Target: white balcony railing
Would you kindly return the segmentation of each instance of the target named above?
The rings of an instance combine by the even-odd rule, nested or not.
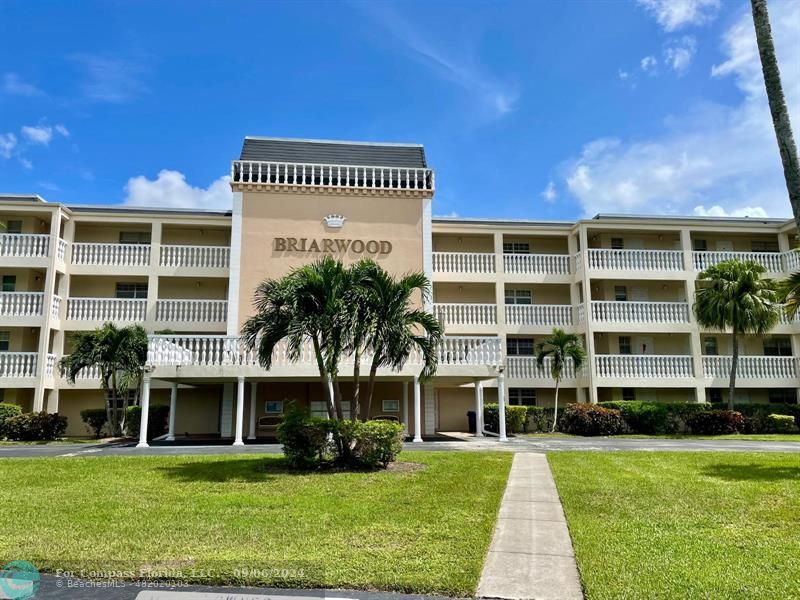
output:
[[[552,359],[547,356],[540,367],[535,356],[509,356],[506,358],[507,368],[507,376],[512,379],[552,379],[551,368]],[[576,375],[576,370],[572,361],[568,359],[562,372],[562,379],[575,379]],[[578,373],[579,377],[585,375],[585,364]]]
[[[748,379],[794,379],[798,377],[798,363],[796,357],[754,356],[740,356],[737,362],[737,378]],[[703,356],[703,368],[705,377],[728,379],[730,375],[732,356]]]
[[[437,303],[433,305],[433,313],[443,325],[497,325],[497,312],[495,304],[466,303]]]
[[[67,319],[80,321],[141,322],[145,320],[147,299],[90,298],[68,298],[67,307]]]
[[[0,256],[7,257],[47,257],[49,254],[49,240],[50,236],[47,234],[18,234],[4,233],[0,235]]]
[[[628,301],[623,302],[611,301],[592,301],[592,317],[595,321],[602,322],[631,323],[689,323],[689,305],[685,302],[650,302]]]
[[[432,252],[433,267],[433,271],[437,273],[461,273],[465,274],[480,273],[495,273],[496,269],[495,264],[495,253],[449,252]]]
[[[0,377],[5,378],[30,378],[37,376],[37,370],[38,352],[0,352]]]
[[[779,312],[779,322],[785,325],[800,324],[800,311],[796,313],[793,319],[790,319],[783,308],[782,306]]]
[[[610,355],[599,354],[595,356],[595,374],[600,378],[687,378],[693,376],[692,357],[684,355]]]
[[[62,298],[57,295],[53,295],[53,301],[51,307],[51,317],[57,320],[60,316],[60,309],[62,302]]]
[[[167,322],[210,323],[224,323],[227,319],[227,300],[171,299],[158,299],[156,305],[156,321]]]
[[[683,251],[671,250],[629,249],[588,249],[588,256],[589,268],[597,270],[629,270],[652,271],[683,271]]]
[[[45,377],[49,378],[53,378],[55,373],[56,355],[48,353],[46,356]]]
[[[66,259],[67,243],[64,239],[60,238],[57,241],[57,260],[64,262]]]
[[[744,261],[753,261],[765,267],[767,271],[773,273],[782,272],[784,269],[781,253],[757,252],[712,251],[693,251],[692,255],[694,268],[697,271],[702,271],[721,262],[728,260],[736,259]]]
[[[73,242],[71,262],[75,265],[100,266],[127,266],[140,267],[149,266],[151,248],[149,244],[88,243],[81,242]]]
[[[80,381],[84,381],[97,380],[101,379],[101,374],[100,369],[96,364],[91,366],[87,367],[78,372],[75,378],[76,382]],[[55,370],[56,374],[63,377],[60,372],[60,371],[56,365]]]
[[[258,361],[255,352],[246,350],[238,337],[219,335],[150,335],[149,339],[148,352],[148,363],[153,366],[192,366],[257,365]],[[446,336],[438,348],[439,366],[465,365],[498,365],[502,360],[502,351],[500,339],[495,337]],[[289,361],[286,344],[283,340],[276,347],[273,353],[273,366],[307,365],[316,367],[316,361],[311,342],[303,344],[298,362]],[[418,352],[413,352],[408,362],[411,366],[421,364],[422,360]],[[367,355],[361,357],[364,365],[370,364],[371,356]],[[343,359],[343,364],[352,364],[352,357]]]
[[[165,267],[208,268],[229,269],[230,255],[230,247],[224,246],[167,245],[161,245],[160,266]]]
[[[503,254],[504,272],[512,274],[569,274],[569,255],[549,254]]]
[[[44,296],[43,292],[0,292],[0,316],[7,317],[24,317],[39,316],[43,314],[43,304]]]
[[[505,305],[506,323],[514,325],[521,325],[555,327],[572,325],[572,314],[573,310],[571,305],[510,305]]]
[[[412,190],[435,190],[434,172],[430,169],[380,166],[364,166],[294,163],[237,160],[232,162],[231,173],[231,182],[255,185],[277,185],[293,187],[325,187],[338,188]]]

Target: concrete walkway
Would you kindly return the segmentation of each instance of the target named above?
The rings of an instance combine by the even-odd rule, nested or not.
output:
[[[478,587],[478,597],[517,600],[581,600],[583,595],[570,537],[560,500],[545,454],[517,453],[514,458],[491,544]]]

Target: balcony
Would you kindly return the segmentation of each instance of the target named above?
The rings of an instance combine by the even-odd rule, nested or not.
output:
[[[34,379],[37,375],[38,352],[0,352],[0,378],[19,379]]]
[[[551,372],[551,357],[546,357],[542,365],[540,367],[535,356],[510,356],[506,358],[507,368],[507,375],[509,379],[530,380],[541,380],[553,382]],[[586,375],[586,368],[584,365],[577,374],[572,360],[568,360],[562,372],[562,380],[572,380]]]
[[[678,250],[625,249],[588,249],[588,268],[592,270],[614,270],[625,271],[629,270],[646,271],[683,271],[683,252]]]
[[[689,323],[689,304],[685,302],[651,302],[629,301],[592,301],[591,304],[593,321],[604,323],[633,323],[668,324]]]
[[[571,305],[541,305],[533,304],[529,305],[509,304],[505,306],[506,323],[510,325],[542,327],[548,327],[546,328],[569,326],[573,323],[572,317],[573,309]]]
[[[124,322],[128,323],[141,322],[145,321],[147,303],[146,299],[93,298],[92,298],[68,298],[66,318],[73,321],[112,322]]]
[[[692,251],[693,264],[695,271],[702,271],[721,262],[728,260],[736,259],[744,261],[753,261],[761,265],[770,273],[780,273],[791,268],[790,263],[796,263],[796,257],[787,255],[795,255],[795,252],[778,253],[776,252],[745,252],[723,251]],[[791,257],[795,259],[790,261]]]
[[[0,257],[21,258],[46,258],[49,254],[49,246],[50,236],[47,234],[20,234],[4,233],[0,235]]]
[[[693,377],[692,357],[688,355],[637,355],[599,354],[595,357],[595,373],[597,377],[604,378],[666,379],[689,378]]]
[[[750,379],[765,380],[792,380],[795,386],[800,373],[798,369],[798,361],[797,357],[759,356],[740,356],[737,362],[737,381]],[[705,377],[725,380],[729,380],[732,361],[732,356],[703,356],[703,368]]]
[[[458,274],[488,274],[496,272],[495,259],[495,253],[450,252],[432,252],[433,269],[434,273]]]
[[[167,245],[162,245],[160,253],[160,266],[170,268],[225,269],[229,269],[230,255],[230,248],[226,246]]]
[[[437,319],[445,326],[451,325],[462,326],[488,326],[497,324],[497,312],[495,304],[468,303],[437,303],[433,305],[433,312]]]
[[[212,324],[223,324],[227,322],[227,300],[176,299],[159,299],[156,303],[156,320],[160,322],[179,323]]]
[[[83,266],[122,267],[147,267],[150,263],[151,246],[147,244],[87,243],[83,242],[73,242],[71,261],[73,265]]]
[[[0,292],[0,317],[37,317],[43,314],[44,292]]]
[[[528,275],[532,274],[565,275],[569,275],[570,271],[570,259],[569,255],[550,254],[504,254],[503,258],[504,272],[508,274],[517,274]]]

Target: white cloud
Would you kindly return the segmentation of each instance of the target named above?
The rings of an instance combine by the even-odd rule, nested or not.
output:
[[[8,94],[13,95],[26,96],[30,97],[34,96],[43,95],[42,91],[34,85],[24,81],[15,73],[9,72],[4,74],[3,81],[3,91]]]
[[[4,158],[10,158],[13,150],[17,144],[17,139],[14,134],[9,132],[10,133],[0,134],[0,155]]]
[[[700,25],[715,19],[720,6],[720,0],[638,0],[639,4],[643,6],[657,21],[665,31],[671,32],[688,25]]]
[[[139,95],[148,91],[147,86],[141,81],[141,77],[145,70],[142,64],[137,62],[89,54],[80,54],[72,54],[69,58],[81,68],[84,73],[85,79],[82,85],[82,90],[85,97],[93,101],[113,103],[121,103],[126,102]]]
[[[64,137],[68,137],[70,136],[70,132],[69,131],[64,125],[60,124],[55,124],[54,129],[56,132]]]
[[[23,137],[27,138],[31,143],[44,145],[48,145],[52,138],[53,134],[52,128],[48,126],[22,126],[21,131]]]
[[[701,100],[665,120],[662,132],[647,139],[627,140],[604,138],[587,143],[581,154],[563,165],[563,175],[568,189],[580,202],[586,215],[602,212],[685,214],[712,213],[787,216],[791,214],[780,159],[766,97],[750,11],[743,8],[737,20],[722,37],[722,49],[725,59],[711,71],[713,77],[733,77],[739,92],[738,100],[726,105]],[[778,2],[771,6],[771,19],[777,54],[783,66],[782,75],[787,102],[796,130],[800,125],[800,69],[787,67],[800,64],[800,44],[796,43],[800,29],[800,3]]]
[[[767,212],[760,206],[748,207],[740,207],[729,212],[719,205],[710,206],[707,210],[703,205],[695,206],[693,211],[694,215],[699,216],[724,217],[739,217],[764,218],[768,216]]]
[[[26,158],[22,157],[18,158],[20,164],[23,168],[27,170],[31,170],[33,169],[33,165],[32,161]]]
[[[541,193],[541,197],[547,202],[554,202],[558,196],[555,185],[554,181],[550,180],[544,189]]]
[[[671,40],[665,46],[663,55],[664,63],[680,75],[684,74],[688,69],[696,52],[697,45],[696,40],[693,36],[683,36],[681,39]]]
[[[652,72],[655,68],[657,66],[658,62],[655,56],[650,55],[641,59],[640,64],[641,69],[646,72]]]
[[[624,81],[628,79],[629,77],[629,73],[620,69],[618,72],[618,78]]]
[[[36,184],[42,188],[49,191],[56,192],[61,191],[61,188],[57,184],[47,181],[40,181]]]
[[[230,188],[228,175],[221,177],[214,181],[206,188],[194,187],[187,183],[185,175],[177,170],[160,170],[156,179],[151,180],[144,176],[131,177],[126,186],[126,196],[124,203],[131,206],[209,209],[229,209],[232,205],[232,193]]]

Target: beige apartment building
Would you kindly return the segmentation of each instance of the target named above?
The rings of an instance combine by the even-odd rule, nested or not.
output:
[[[84,372],[73,386],[60,377],[56,361],[70,351],[70,332],[92,329],[106,322],[143,325],[151,335],[142,403],[171,405],[169,437],[220,436],[234,441],[269,436],[287,401],[295,400],[324,415],[323,392],[311,353],[291,364],[280,347],[268,372],[241,345],[236,333],[251,311],[252,293],[258,283],[330,253],[348,262],[371,256],[394,274],[423,270],[433,282],[432,310],[446,326],[436,376],[419,382],[420,360],[414,355],[402,370],[381,372],[371,416],[396,416],[414,437],[467,429],[467,412],[489,402],[551,406],[555,387],[547,366],[537,367],[533,345],[558,326],[582,336],[589,359],[581,370],[569,369],[562,384],[562,403],[630,399],[690,402],[725,400],[731,351],[730,333],[701,331],[691,310],[697,274],[709,265],[735,256],[764,263],[770,277],[781,278],[800,268],[800,257],[789,248],[795,233],[794,222],[781,219],[603,216],[572,222],[517,221],[431,217],[435,179],[422,146],[249,137],[231,166],[232,210],[214,211],[108,206],[69,206],[34,196],[0,196],[0,218],[6,227],[0,238],[0,395],[28,410],[58,412],[69,417],[68,435],[86,434],[79,411],[104,405],[97,372]],[[741,347],[737,402],[796,402],[800,378],[800,324],[784,319],[767,337],[747,336]]]

